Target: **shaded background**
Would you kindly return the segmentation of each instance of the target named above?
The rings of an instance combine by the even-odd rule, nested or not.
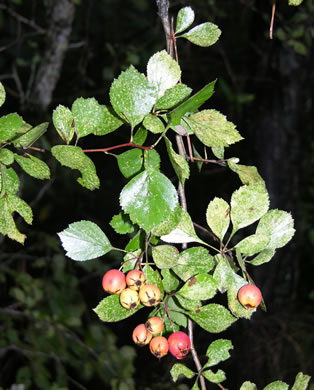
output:
[[[220,366],[227,374],[226,388],[237,389],[244,380],[251,380],[261,388],[273,380],[280,379],[292,383],[298,370],[313,375],[314,314],[313,261],[314,237],[313,204],[314,189],[313,174],[314,154],[312,117],[314,9],[313,0],[306,1],[298,8],[288,7],[283,0],[277,6],[273,41],[268,36],[272,3],[264,0],[211,0],[173,1],[169,11],[174,15],[182,6],[191,5],[195,11],[197,24],[207,21],[215,22],[223,32],[219,42],[210,48],[202,48],[178,40],[179,59],[183,74],[182,80],[196,91],[212,80],[218,79],[216,93],[205,106],[220,110],[234,123],[245,140],[226,151],[227,157],[238,156],[243,164],[257,166],[270,192],[271,207],[291,211],[295,219],[296,235],[287,246],[279,251],[273,261],[252,271],[256,283],[261,287],[268,309],[267,313],[258,311],[250,321],[241,320],[220,337],[231,337],[235,347],[230,360]],[[90,192],[77,185],[75,171],[60,168],[47,151],[44,156],[52,171],[52,181],[42,183],[21,174],[21,195],[33,208],[35,220],[30,229],[18,220],[20,228],[29,235],[24,247],[1,237],[0,268],[0,385],[4,389],[20,390],[29,389],[189,389],[188,385],[172,383],[169,372],[174,360],[168,356],[158,363],[146,349],[136,349],[131,343],[131,330],[147,316],[148,311],[116,324],[102,324],[92,310],[104,296],[101,286],[102,275],[108,268],[116,267],[121,259],[110,254],[100,259],[77,265],[65,257],[55,234],[72,222],[86,218],[98,223],[115,246],[123,246],[128,240],[117,235],[108,224],[114,214],[119,212],[118,196],[125,181],[119,173],[115,158],[108,156],[92,156],[102,183],[99,191]],[[143,72],[151,55],[165,46],[162,28],[154,0],[42,0],[0,0],[0,79],[7,90],[7,101],[1,109],[1,115],[16,111],[28,122],[34,125],[46,120],[51,122],[51,111],[59,104],[70,106],[77,97],[94,97],[101,103],[108,104],[108,93],[112,80],[131,64]],[[223,168],[206,166],[200,174],[195,166],[186,189],[190,212],[195,222],[204,225],[207,204],[215,195],[227,199],[240,184],[235,174]],[[106,147],[127,141],[127,136],[122,130],[105,137],[81,140],[80,146]],[[205,357],[206,346],[217,337],[204,332],[197,328],[195,340],[202,361]],[[50,126],[47,134],[38,145],[46,149],[61,141]],[[161,169],[170,176],[174,176],[165,163]],[[185,362],[193,368],[193,363],[189,359]]]

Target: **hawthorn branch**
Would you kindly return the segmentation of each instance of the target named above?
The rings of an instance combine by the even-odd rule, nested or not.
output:
[[[85,149],[82,151],[86,153],[97,152],[101,152],[106,153],[112,150],[127,147],[131,147],[140,149],[145,150],[151,150],[155,147],[153,145],[149,146],[143,146],[135,144],[132,142],[128,142],[130,143],[126,143],[113,146],[105,148],[93,149]]]

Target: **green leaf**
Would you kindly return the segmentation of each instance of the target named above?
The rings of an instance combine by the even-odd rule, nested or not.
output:
[[[207,300],[212,298],[215,296],[217,289],[217,284],[215,280],[214,280],[212,276],[206,273],[202,273],[191,277],[178,292],[179,295],[180,293],[183,297],[194,300]]]
[[[133,137],[133,142],[137,145],[143,145],[147,137],[148,132],[147,131],[143,126],[140,126],[137,130]]]
[[[146,151],[148,150],[143,151],[144,157],[144,165],[145,169],[149,169],[150,168],[158,171],[160,167],[160,157],[158,152],[154,149]]]
[[[0,143],[10,140],[15,137],[18,132],[18,131],[22,124],[23,119],[19,115],[15,113],[12,113],[7,115],[0,118]]]
[[[73,260],[82,261],[93,259],[102,256],[110,251],[112,247],[108,239],[101,229],[94,222],[82,220],[82,221],[71,223],[69,227],[58,234],[64,248],[67,256]]]
[[[288,3],[289,6],[300,6],[298,5],[302,4],[303,0],[289,0]]]
[[[249,381],[247,381],[243,383],[240,389],[241,390],[257,390],[257,388],[255,384]]]
[[[2,148],[4,149],[0,149],[0,163],[4,164],[5,165],[11,165],[14,161],[14,153],[8,149],[6,148]]]
[[[229,350],[233,349],[233,346],[230,340],[223,339],[220,339],[213,341],[209,346],[206,352],[206,356],[208,357],[208,362],[204,365],[203,369],[209,367],[211,367],[218,364],[223,361],[227,360],[230,356]]]
[[[184,157],[174,151],[171,141],[166,137],[164,137],[170,161],[175,171],[178,178],[182,185],[184,185],[186,179],[188,179],[190,175],[190,171],[189,166],[187,162]]]
[[[17,138],[13,141],[14,146],[20,148],[24,148],[26,149],[34,144],[47,130],[49,123],[45,122],[33,128],[32,128],[19,137]]]
[[[209,304],[200,308],[198,313],[188,313],[192,320],[193,320],[206,331],[212,333],[219,333],[225,330],[237,320],[224,306],[217,304]]]
[[[257,266],[268,262],[271,260],[275,253],[275,250],[270,249],[266,249],[262,251],[254,258],[254,259],[250,261],[250,264]]]
[[[285,382],[279,381],[274,381],[266,386],[263,390],[288,390],[289,386]]]
[[[96,169],[94,164],[90,158],[86,155],[81,148],[77,146],[65,145],[57,145],[52,148],[51,151],[53,155],[62,165],[70,168],[79,170],[82,176],[76,180],[83,186],[91,190],[99,188],[99,179],[96,173]]]
[[[15,161],[16,161],[27,174],[38,179],[49,179],[50,177],[50,170],[47,164],[41,160],[29,154],[25,153],[25,157],[17,154],[14,154]]]
[[[26,236],[18,231],[13,218],[12,215],[15,212],[19,213],[24,220],[31,225],[33,216],[32,211],[28,204],[20,198],[15,195],[11,193],[7,193],[6,196],[0,199],[0,234],[7,235],[10,239],[15,240],[22,244],[24,243]]]
[[[204,110],[196,113],[185,119],[197,137],[201,142],[207,146],[212,147],[225,147],[235,143],[243,139],[236,129],[236,126],[232,122],[228,121],[224,115],[213,109],[208,110]]]
[[[183,309],[179,306],[178,305],[174,299],[174,297],[170,297],[168,301],[168,305],[169,315],[170,316],[173,323],[179,325],[179,327],[187,328],[188,324],[187,320],[188,321],[187,317],[183,312],[182,314]]]
[[[3,85],[0,81],[0,107],[4,104],[6,97],[6,93]]]
[[[207,224],[214,234],[222,241],[230,223],[230,207],[228,203],[222,199],[215,197],[209,204],[207,208],[206,215]]]
[[[157,267],[161,269],[166,268],[171,268],[175,265],[177,264],[179,257],[179,252],[177,248],[173,246],[167,245],[161,245],[153,247],[152,252],[152,256],[155,263]]]
[[[216,81],[215,80],[204,87],[190,98],[186,100],[173,110],[170,113],[170,117],[171,125],[179,125],[182,117],[187,113],[195,112],[198,108],[212,96],[214,92],[214,88]]]
[[[143,271],[146,277],[146,283],[148,284],[152,284],[156,285],[159,289],[161,293],[161,298],[163,298],[164,292],[164,290],[162,280],[160,274],[158,270],[154,270],[151,266],[147,265],[145,265],[143,269]]]
[[[129,242],[126,246],[125,249],[127,251],[132,252],[140,248],[140,249],[144,249],[145,243],[145,233],[143,230],[139,230],[136,234]]]
[[[135,269],[136,264],[142,251],[140,250],[142,249],[137,249],[132,252],[126,253],[126,254],[123,258],[124,264],[122,270],[125,274],[126,273],[131,270]],[[128,249],[131,250],[133,249]]]
[[[233,233],[242,228],[248,226],[253,223],[259,219],[268,211],[269,205],[269,197],[267,191],[263,185],[259,184],[253,184],[249,185],[243,186],[236,191],[232,194],[231,201],[231,219],[233,226]]]
[[[270,242],[267,246],[268,249],[273,249],[280,248],[287,244],[291,239],[295,232],[293,219],[290,213],[280,210],[276,209],[274,210],[269,210],[261,219],[257,227],[256,232],[258,234],[266,235],[270,238]]]
[[[198,312],[201,307],[202,307],[202,303],[200,300],[192,299],[187,298],[181,295],[175,295],[175,299],[179,302],[177,303],[188,312]]]
[[[145,116],[150,112],[157,99],[157,93],[154,87],[150,84],[145,76],[137,71],[132,65],[126,71],[121,73],[119,77],[113,81],[110,91],[110,101],[116,113],[121,117],[131,124],[133,128],[142,121]]]
[[[175,229],[169,233],[161,236],[162,240],[169,243],[189,243],[193,242],[204,243],[201,239],[198,238],[195,232],[192,220],[188,213],[184,210],[182,210],[180,221]]]
[[[179,285],[179,280],[175,274],[169,269],[162,269],[161,271],[162,277],[162,281],[164,288],[164,290],[168,293],[169,293],[177,289]]]
[[[181,216],[183,208],[178,204],[176,208],[174,210],[165,221],[160,224],[153,230],[153,234],[156,236],[160,236],[165,235],[169,233],[177,226],[180,221]]]
[[[152,114],[148,114],[144,119],[143,124],[144,127],[151,132],[155,134],[162,133],[165,131],[165,128],[163,123],[160,118]]]
[[[295,381],[291,389],[292,390],[306,390],[308,386],[308,384],[311,378],[309,375],[306,375],[301,372],[299,372],[296,377]]]
[[[217,265],[214,272],[213,276],[217,283],[218,284],[218,288],[221,293],[223,293],[229,289],[227,288],[230,288],[232,284],[233,275],[233,271],[225,257],[221,255],[216,255],[215,258]]]
[[[117,322],[129,317],[134,314],[144,306],[140,304],[137,308],[128,310],[123,307],[120,303],[120,296],[120,294],[112,295],[107,297],[100,301],[96,308],[93,309],[100,319],[105,322]]]
[[[173,271],[184,281],[186,281],[196,274],[202,273],[206,273],[213,269],[215,263],[213,257],[209,254],[208,250],[202,247],[194,247],[185,250],[179,254],[179,264],[173,267]]]
[[[167,110],[173,108],[187,99],[190,95],[192,91],[193,90],[186,85],[181,83],[180,83],[171,88],[166,90],[163,96],[158,99],[155,106],[155,110]]]
[[[187,29],[194,21],[195,15],[193,9],[190,7],[185,7],[181,9],[180,9],[177,16],[176,23],[176,28],[175,33],[178,34]]]
[[[131,220],[139,225],[147,232],[151,231],[162,222],[166,220],[170,213],[174,210],[178,203],[178,196],[175,188],[168,178],[158,171],[149,168],[132,179],[123,189],[120,195],[120,203],[123,210],[130,215]]]
[[[202,372],[202,375],[209,381],[213,383],[220,383],[226,380],[226,377],[225,372],[220,369],[215,373],[211,370],[207,370]]]
[[[117,156],[117,160],[120,172],[122,173],[124,177],[128,179],[139,173],[143,170],[144,162],[143,155],[143,151],[137,148],[136,148],[129,150]]]
[[[114,216],[110,222],[110,224],[115,231],[119,234],[126,234],[134,232],[134,226],[127,215],[122,212],[120,212],[120,213]]]
[[[239,318],[243,318],[250,319],[252,315],[256,310],[249,310],[242,306],[238,300],[238,292],[241,287],[247,284],[247,281],[233,271],[231,271],[231,274],[230,283],[227,287],[228,293],[227,291],[228,301],[228,306],[233,315]]]
[[[99,104],[95,98],[89,98],[85,99],[81,97],[75,100],[72,106],[72,110],[74,121],[76,131],[79,137],[84,137],[92,133],[97,134],[98,130],[101,130],[102,126],[104,122],[104,108]]]
[[[192,388],[190,389],[193,390],[200,390],[199,386],[198,385],[198,380],[197,378]]]
[[[243,184],[252,184],[256,183],[261,184],[265,186],[265,183],[255,166],[250,166],[242,165],[235,163],[232,159],[228,159],[227,162],[228,165],[231,170],[237,173],[240,179]]]
[[[182,37],[187,39],[191,42],[199,46],[204,47],[208,47],[216,43],[219,38],[221,34],[221,30],[218,27],[218,26],[212,23],[208,22],[201,24],[193,28],[186,33],[179,36],[176,38]]]
[[[235,248],[239,248],[242,254],[246,256],[251,256],[260,252],[266,248],[267,248],[268,244],[269,244],[270,238],[268,235],[260,234],[254,234],[245,238],[238,243],[235,247]]]
[[[14,168],[9,168],[9,169],[3,166],[1,167],[0,165],[0,192],[5,194],[6,193],[16,194],[19,191],[20,183],[18,176],[14,170],[12,169]]]
[[[106,135],[116,130],[123,124],[124,124],[124,121],[119,118],[111,106],[107,106],[103,105],[101,106],[104,112],[103,123],[92,133],[98,136]]]
[[[174,382],[176,382],[179,376],[182,375],[190,379],[197,374],[184,365],[179,363],[177,363],[173,365],[170,371],[170,373]]]
[[[74,118],[72,113],[70,109],[62,105],[59,105],[53,112],[53,123],[57,131],[62,139],[68,144],[70,143],[74,135],[74,130],[75,132],[74,126],[72,126]]]
[[[179,64],[164,50],[154,54],[149,60],[147,66],[147,78],[150,83],[154,86],[157,92],[157,98],[163,96],[166,90],[173,87],[177,84],[180,79],[181,75],[181,70]]]
[[[211,148],[212,152],[216,158],[220,159],[221,160],[225,159],[224,158],[224,151],[226,149],[222,146],[218,146],[220,147],[213,147]]]

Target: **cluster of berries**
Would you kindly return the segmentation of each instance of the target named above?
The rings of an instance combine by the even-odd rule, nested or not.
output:
[[[103,277],[102,284],[105,291],[111,294],[120,294],[120,302],[123,307],[127,309],[134,309],[138,306],[140,302],[145,306],[151,307],[159,304],[161,299],[161,294],[159,289],[156,285],[150,284],[146,284],[146,279],[145,275],[142,271],[136,270],[129,271],[126,276],[120,270],[112,269],[105,273]],[[191,343],[187,334],[180,331],[172,333],[168,339],[161,335],[164,327],[162,319],[158,317],[151,317],[143,324],[138,325],[134,330],[132,336],[134,342],[140,346],[149,345],[151,353],[159,359],[166,355],[169,350],[171,354],[178,359],[182,359],[188,354],[191,347]]]
[[[144,273],[139,270],[133,270],[128,272],[126,276],[121,271],[114,269],[110,270],[103,276],[102,285],[105,291],[111,294],[120,294],[120,302],[123,307],[127,309],[134,309],[138,306],[140,302],[145,306],[155,306],[160,303],[161,295],[159,288],[155,285],[151,284],[146,284],[146,278]]]

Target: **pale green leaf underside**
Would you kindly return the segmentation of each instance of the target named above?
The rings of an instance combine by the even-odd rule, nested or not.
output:
[[[180,9],[177,16],[176,23],[176,28],[175,33],[177,34],[182,32],[188,28],[194,22],[195,14],[192,8],[190,7],[183,7],[185,8]]]
[[[93,309],[100,319],[105,322],[117,322],[122,320],[131,316],[144,306],[140,305],[137,308],[129,310],[124,308],[120,303],[119,294],[116,295],[112,295],[107,297],[100,301],[96,308]]]
[[[269,205],[269,197],[266,189],[263,185],[259,184],[250,184],[252,185],[242,186],[232,194],[231,201],[231,219],[233,226],[233,232],[234,232],[253,223],[259,219],[268,211]]]
[[[258,172],[257,168],[255,166],[251,166],[241,165],[234,162],[230,159],[227,162],[230,169],[238,174],[238,175],[240,179],[243,184],[251,184],[258,183],[264,185],[266,184]]]
[[[76,180],[83,186],[91,190],[99,188],[100,183],[97,175],[95,166],[91,159],[85,154],[81,148],[77,146],[67,145],[57,145],[52,148],[51,151],[54,157],[59,161],[61,165],[68,167],[72,169],[76,169],[80,171],[82,176]]]
[[[255,384],[249,381],[245,381],[247,382],[244,382],[241,386],[240,390],[257,390],[257,388]]]
[[[15,154],[14,156],[15,160],[27,174],[38,179],[49,179],[50,177],[50,170],[47,164],[41,160],[29,154],[24,155],[26,157]]]
[[[201,24],[193,28],[186,33],[179,37],[183,37],[187,39],[191,42],[199,46],[204,47],[208,47],[216,43],[219,38],[221,34],[221,30],[218,27],[218,26],[212,23],[208,22]]]
[[[2,106],[5,101],[6,97],[6,93],[3,85],[0,81],[0,107]]]
[[[250,264],[257,266],[268,262],[271,260],[275,253],[275,250],[271,249],[265,249],[259,253],[254,259],[250,261]]]
[[[154,86],[157,92],[157,98],[163,96],[166,90],[175,86],[179,80],[181,76],[181,71],[180,67],[176,61],[164,50],[154,54],[149,60],[147,66],[147,78],[150,83]]]
[[[263,234],[254,234],[245,238],[236,245],[235,248],[239,248],[242,254],[246,256],[251,256],[260,252],[265,249],[268,245],[270,240],[270,236]]]
[[[206,215],[207,224],[214,234],[222,241],[230,223],[230,207],[227,202],[220,198],[214,198],[209,204],[207,208]]]
[[[149,83],[145,75],[140,73],[131,65],[126,71],[121,73],[119,77],[113,81],[110,91],[110,101],[116,113],[122,118],[128,122],[134,127],[141,122],[146,115],[150,112],[157,99],[156,88]]]
[[[130,215],[131,220],[136,223],[148,232],[152,230],[162,222],[166,220],[171,212],[174,210],[178,203],[178,196],[175,188],[168,178],[158,171],[153,169],[147,169],[132,179],[123,189],[120,195],[120,203],[123,210]]]
[[[196,374],[193,371],[184,365],[179,363],[177,363],[173,365],[170,371],[170,373],[174,382],[176,382],[179,376],[182,375],[189,379],[193,377]]]
[[[300,6],[298,5],[302,4],[303,0],[289,0],[288,2],[289,6]]]
[[[94,222],[82,220],[82,221],[71,223],[69,227],[58,234],[64,248],[67,256],[73,260],[82,261],[93,259],[101,256],[110,251],[112,247],[108,239],[101,229]]]
[[[59,105],[53,112],[53,123],[57,131],[62,139],[68,144],[70,143],[74,135],[74,127],[72,126],[73,120],[73,116],[72,111],[68,108],[62,105]]]

